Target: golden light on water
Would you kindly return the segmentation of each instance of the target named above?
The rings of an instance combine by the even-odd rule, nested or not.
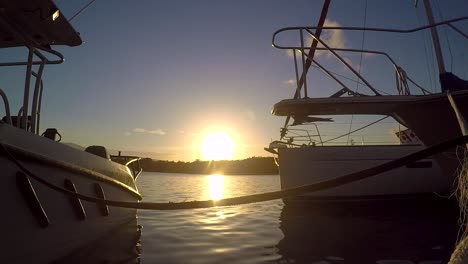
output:
[[[214,132],[206,135],[201,144],[200,147],[204,160],[228,160],[233,158],[235,149],[235,143],[231,136],[224,132]]]
[[[223,198],[224,190],[224,177],[221,175],[210,175],[209,177],[208,175],[209,194],[212,200],[218,200]]]
[[[218,211],[217,210],[216,215],[219,219],[226,219],[226,216],[224,212],[222,211]]]

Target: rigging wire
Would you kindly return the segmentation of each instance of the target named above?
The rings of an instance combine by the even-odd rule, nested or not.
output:
[[[83,7],[68,20],[71,21],[76,17],[79,15],[93,3],[97,0],[92,0],[89,2]]]
[[[365,37],[367,16],[367,4],[368,4],[367,0],[365,0],[364,13],[363,26],[364,30],[362,31],[362,35],[361,50],[364,50]],[[358,71],[359,75],[360,75],[362,67],[363,55],[362,51],[360,54],[359,68]],[[359,82],[357,82],[355,91],[357,94],[359,87]]]
[[[433,63],[430,63],[429,62],[429,58],[428,54],[433,54],[430,52],[428,52],[427,43],[427,31],[421,31],[421,36],[423,44],[426,63],[427,75],[428,75],[431,88],[432,92],[435,92],[435,87],[433,75],[434,71]],[[418,20],[419,25],[423,24],[422,21],[420,12],[416,12]],[[430,59],[432,59],[431,61],[433,62],[433,58]]]
[[[338,76],[355,83],[359,83],[359,85],[366,85],[363,83],[359,81],[361,80],[356,80],[352,78],[338,73],[330,70],[328,70],[328,72],[336,76]],[[406,79],[408,80],[421,90],[423,93],[427,93],[429,94],[433,93],[424,88],[423,87],[408,76],[406,74]],[[391,95],[391,94],[382,90],[375,88],[373,88],[377,91],[383,94],[387,95]],[[312,65],[312,67],[316,68],[318,70],[326,75],[327,75],[321,68],[316,65]],[[429,78],[430,77],[431,77],[430,73],[428,69]],[[430,64],[428,63],[428,61],[426,65]],[[426,56],[426,60],[427,62],[427,58]]]
[[[444,33],[448,48],[448,49],[450,56],[450,70],[452,73],[453,65],[453,57],[450,40],[449,41],[447,30],[448,32],[446,25],[444,28]],[[436,9],[440,20],[443,20],[443,16],[438,1],[435,1]]]
[[[364,17],[363,26],[364,30],[362,32],[362,37],[361,50],[364,50],[365,35],[366,29],[365,31],[366,26],[367,14],[367,4],[368,4],[367,0],[364,0]],[[349,142],[351,131],[353,123],[354,115],[351,115],[351,117],[348,134],[347,141],[348,142]],[[360,56],[359,67],[358,72],[359,76],[361,74],[362,62],[363,58],[363,54],[361,51]],[[358,93],[359,87],[359,80],[356,84],[355,94],[356,93]]]
[[[326,143],[343,137],[346,136],[348,136],[347,145],[349,141],[349,135],[356,132],[364,129],[381,121],[389,117],[390,116],[386,116],[384,117],[379,119],[373,122],[368,124],[369,125],[364,126],[352,131],[351,130],[346,134],[341,135],[337,137],[330,139],[327,140],[322,142],[322,143]]]
[[[355,83],[360,83],[358,84],[363,85],[365,84],[359,81],[361,80],[356,80],[352,78],[338,73],[330,70],[327,71],[331,73],[334,75],[338,76]],[[381,93],[386,95],[390,95],[390,93],[388,93],[382,90],[375,88],[373,88],[377,91]],[[326,74],[321,68],[315,65],[312,65],[312,67],[316,68],[316,69],[325,74]]]

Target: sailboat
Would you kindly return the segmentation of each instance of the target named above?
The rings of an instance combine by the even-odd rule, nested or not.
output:
[[[283,100],[275,104],[272,111],[274,115],[287,117],[280,134],[280,140],[273,141],[266,150],[275,154],[278,158],[282,188],[290,188],[330,179],[369,168],[418,151],[424,148],[462,135],[463,117],[468,117],[468,82],[445,70],[440,44],[438,38],[437,27],[444,25],[449,26],[466,39],[467,35],[453,24],[459,21],[467,20],[468,16],[435,23],[429,0],[423,0],[429,24],[422,27],[408,30],[365,27],[324,27],[330,1],[325,0],[317,27],[289,27],[278,30],[273,34],[273,47],[283,50],[289,50],[294,56],[294,61],[297,85],[293,98]],[[437,193],[451,193],[456,187],[456,170],[459,163],[454,150],[435,156],[377,176],[342,186],[310,194],[309,198],[325,200],[359,200],[392,199],[400,197]],[[430,29],[437,60],[441,87],[441,92],[431,93],[413,81],[387,52],[374,50],[336,48],[329,46],[321,37],[322,30],[365,31],[382,32],[382,34],[407,34]],[[350,144],[340,145],[321,138],[317,125],[334,121],[329,116],[339,117],[344,115],[364,116],[381,116],[393,118],[404,129],[397,132],[401,139],[412,138],[416,140],[400,140],[400,144]],[[375,87],[340,54],[350,52],[382,56],[390,62],[395,70],[397,95],[385,95]],[[367,87],[372,94],[365,94],[354,91],[345,84],[335,72],[323,66],[314,56],[318,51],[327,52],[357,77],[357,82]],[[329,97],[311,97],[307,90],[307,72],[312,65],[332,79],[341,88]],[[299,45],[285,45],[279,44],[282,35],[299,36]],[[420,90],[420,94],[411,94],[409,87],[410,82]],[[305,45],[305,37],[313,38],[310,47]],[[340,138],[352,133],[351,129]],[[298,71],[302,65],[302,74]],[[314,128],[316,132],[311,131],[310,127]]]
[[[12,115],[7,94],[0,89],[6,115],[0,122],[0,161],[3,177],[0,191],[2,195],[1,204],[5,214],[0,222],[3,228],[4,243],[0,255],[3,263],[49,263],[66,257],[81,248],[109,234],[124,224],[135,221],[137,209],[129,208],[109,207],[105,204],[82,201],[72,194],[76,193],[90,197],[128,202],[138,202],[142,198],[136,186],[135,181],[141,171],[138,167],[138,157],[111,156],[104,146],[89,146],[85,152],[60,143],[61,135],[56,128],[49,128],[40,134],[40,114],[42,94],[44,87],[43,73],[46,65],[63,63],[64,56],[52,47],[58,45],[74,47],[82,43],[80,36],[73,28],[54,3],[49,0],[20,0],[16,1],[1,1],[0,18],[0,48],[7,49],[19,47],[26,48],[27,61],[0,62],[1,67],[26,67],[24,83],[23,103],[16,117]]]

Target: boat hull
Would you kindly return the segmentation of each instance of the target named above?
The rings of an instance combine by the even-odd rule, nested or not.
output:
[[[413,131],[426,146],[432,146],[450,139],[462,136],[460,125],[454,110],[450,103],[446,93],[437,93],[439,94],[421,95],[400,95],[378,96],[346,97],[315,98],[293,99],[282,100],[275,105],[272,112],[276,115],[281,116],[298,116],[347,115],[351,114],[356,115],[386,115],[391,116],[399,122]],[[452,91],[451,94],[463,119],[468,119],[468,90]],[[451,161],[439,155],[436,157],[445,174],[455,174],[458,164],[457,156],[450,157]]]
[[[320,146],[297,148],[279,148],[278,153],[281,183],[282,189],[292,188],[324,181],[373,167],[415,152],[422,149],[422,146],[404,145],[389,146]],[[452,190],[455,178],[451,176],[444,176],[438,163],[435,159],[425,159],[415,163],[341,186],[308,194],[302,197],[330,200],[354,200],[387,198],[436,192],[446,193]]]
[[[0,166],[2,167],[3,181],[0,187],[0,192],[3,196],[0,202],[5,213],[0,222],[4,228],[2,233],[6,239],[1,255],[4,262],[9,263],[47,263],[59,259],[84,246],[106,235],[117,227],[136,219],[136,209],[127,208],[109,207],[107,216],[102,205],[81,200],[81,208],[77,204],[78,200],[61,193],[38,181],[35,177],[50,184],[64,189],[72,183],[78,193],[88,196],[100,198],[98,188],[102,189],[106,199],[130,202],[138,202],[141,198],[136,189],[134,181],[126,167],[111,161],[23,131],[1,123],[0,128],[0,135],[2,139],[2,151],[0,157]],[[37,212],[38,204],[42,209],[43,213]],[[28,170],[33,176],[29,175]]]

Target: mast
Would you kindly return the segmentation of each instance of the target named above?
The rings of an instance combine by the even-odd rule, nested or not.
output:
[[[294,99],[300,98],[300,91],[302,87],[306,82],[306,76],[308,71],[312,64],[312,60],[313,60],[318,43],[318,41],[314,38],[306,58],[305,64],[304,62],[303,67],[303,71],[301,76],[297,84],[297,88],[294,95]],[[328,10],[331,0],[325,0],[322,9],[320,17],[318,23],[318,27],[315,32],[315,36],[318,38],[320,37],[325,20],[328,13]],[[281,138],[283,138],[286,134],[284,129],[286,128],[292,116],[288,115],[285,121],[284,128],[281,133]],[[305,95],[307,95],[307,91],[305,89]],[[301,41],[302,39],[302,30],[301,32]],[[303,54],[300,56],[304,56]],[[295,55],[295,49],[294,52]]]
[[[430,28],[431,32],[434,49],[435,54],[438,66],[439,74],[439,76],[446,73],[441,49],[437,29],[437,28],[433,26]],[[430,4],[430,0],[424,0],[424,4],[429,24],[430,25],[434,25],[434,19],[431,6]]]
[[[312,64],[312,61],[314,57],[317,45],[318,45],[318,41],[314,38],[311,45],[310,50],[309,48],[310,52],[307,55],[305,64],[303,66],[303,72],[297,86],[298,86],[298,88],[294,96],[295,99],[299,97],[300,97],[300,90],[305,83],[306,81],[306,76],[308,71]],[[318,23],[317,30],[316,28],[315,35],[319,39],[321,34],[323,25],[324,25],[330,3],[331,0],[325,0]]]

